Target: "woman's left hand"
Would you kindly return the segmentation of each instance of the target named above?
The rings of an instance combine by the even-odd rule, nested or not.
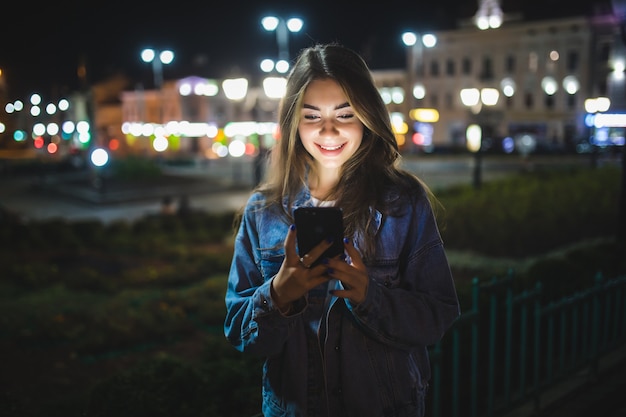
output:
[[[369,282],[366,268],[359,253],[349,240],[344,240],[344,248],[350,258],[350,264],[340,259],[329,259],[327,264],[328,268],[327,274],[332,278],[340,280],[344,288],[343,290],[334,290],[333,295],[342,298],[348,298],[352,304],[358,304],[365,300]]]

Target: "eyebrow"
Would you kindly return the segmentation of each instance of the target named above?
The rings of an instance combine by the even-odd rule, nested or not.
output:
[[[303,106],[303,108],[315,110],[319,111],[320,110],[318,107],[308,104],[304,103]],[[335,107],[334,109],[337,110],[348,107],[350,107],[350,103],[346,102]]]

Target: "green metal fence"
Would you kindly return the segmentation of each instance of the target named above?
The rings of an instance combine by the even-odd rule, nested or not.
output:
[[[542,395],[550,388],[586,368],[596,372],[599,358],[625,345],[626,339],[626,276],[606,280],[598,273],[591,288],[556,300],[544,300],[541,282],[530,289],[516,291],[517,284],[512,273],[503,278],[495,278],[485,284],[474,278],[471,294],[471,308],[462,310],[462,315],[442,341],[431,349],[433,373],[427,413],[430,417],[481,417],[500,416],[523,404],[532,403],[535,411],[540,411]]]

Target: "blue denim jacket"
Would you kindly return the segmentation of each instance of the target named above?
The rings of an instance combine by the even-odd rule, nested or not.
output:
[[[258,208],[264,197],[256,192],[248,200],[236,238],[225,300],[227,311],[224,328],[226,337],[236,349],[266,358],[263,368],[263,413],[265,417],[283,416],[306,417],[423,416],[425,391],[431,374],[427,347],[438,342],[460,313],[454,282],[431,207],[423,189],[410,195],[389,191],[387,197],[394,207],[388,214],[372,211],[377,226],[376,255],[366,264],[370,281],[365,301],[355,306],[346,300],[330,296],[326,287],[311,290],[306,298],[296,303],[295,311],[285,317],[275,306],[270,295],[270,282],[281,266],[284,256],[284,241],[289,225],[276,213],[277,207],[262,210]],[[311,205],[309,191],[305,189],[296,197],[294,207]]]

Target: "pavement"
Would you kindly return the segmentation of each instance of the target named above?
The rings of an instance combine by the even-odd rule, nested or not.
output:
[[[622,347],[603,357],[599,361],[595,370],[589,367],[582,370],[545,391],[539,399],[539,411],[533,400],[515,409],[502,417],[626,417],[626,347]]]
[[[46,220],[58,218],[72,221],[85,220],[99,220],[106,223],[122,220],[131,222],[145,216],[162,212],[165,198],[171,198],[175,209],[180,202],[184,197],[192,209],[218,213],[238,210],[245,204],[252,188],[252,181],[207,175],[205,171],[183,172],[172,170],[160,178],[148,181],[143,180],[123,181],[108,179],[101,181],[84,172],[56,173],[42,176],[0,177],[0,207],[15,213],[24,220]]]
[[[230,160],[224,158],[186,166],[170,166],[164,169],[165,176],[155,181],[117,181],[109,179],[102,181],[90,171],[36,173],[29,175],[0,173],[0,206],[16,213],[26,220],[61,218],[72,220],[97,219],[107,223],[117,220],[132,221],[143,216],[160,212],[164,198],[169,197],[177,204],[184,195],[192,208],[213,212],[236,211],[244,205],[254,184],[253,165],[250,160]],[[404,158],[405,167],[419,175],[432,190],[460,184],[472,184],[475,160],[472,156],[442,157],[424,157],[409,155]],[[546,166],[556,166],[589,165],[587,156],[559,156],[555,157],[537,158],[530,164],[526,160],[506,158],[484,158],[482,165],[482,181],[489,181],[517,173],[530,167],[540,169]]]

